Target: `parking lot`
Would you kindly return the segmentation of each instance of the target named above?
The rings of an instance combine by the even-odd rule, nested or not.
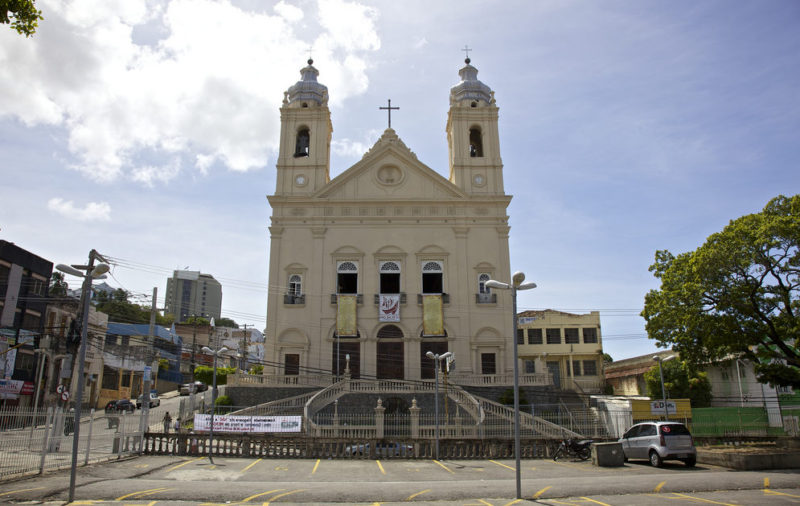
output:
[[[247,503],[276,504],[366,504],[419,503],[492,505],[516,503],[514,460],[449,461],[425,460],[386,460],[216,459],[175,457],[141,457],[79,469],[76,497],[82,505],[107,502],[154,505]],[[718,504],[788,504],[800,502],[800,470],[741,472],[702,464],[690,469],[679,463],[666,463],[663,468],[652,468],[645,461],[614,468],[597,467],[586,461],[522,460],[521,479],[524,500],[547,504],[573,504],[577,501],[599,504],[672,504],[685,501]],[[0,501],[63,501],[66,497],[67,474],[60,473],[0,484]]]

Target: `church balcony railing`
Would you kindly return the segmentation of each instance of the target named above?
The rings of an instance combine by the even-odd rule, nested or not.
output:
[[[374,304],[379,306],[380,302],[380,296],[383,295],[399,295],[400,297],[400,303],[405,305],[407,301],[407,297],[406,293],[402,292],[398,294],[374,294]]]
[[[454,384],[468,386],[502,386],[513,385],[513,374],[462,374],[454,373],[449,376],[449,381]],[[553,384],[552,373],[529,373],[529,374],[519,374],[519,384],[522,386],[548,386]]]
[[[476,293],[476,304],[497,304],[497,293]]]
[[[438,295],[441,295],[443,304],[449,304],[450,302],[450,295],[447,293],[442,293]],[[422,306],[423,302],[423,295],[436,295],[438,294],[417,294],[417,304]]]
[[[294,294],[284,294],[284,305],[305,305],[305,294],[296,295]]]
[[[275,386],[320,387],[330,385],[332,381],[331,374],[311,374],[295,375],[273,374],[266,375],[254,374],[256,375],[236,373],[227,376],[227,384],[230,386]]]
[[[363,303],[363,294],[339,294],[333,293],[335,294],[331,294],[331,304],[333,305],[337,305],[338,303],[338,295],[356,295],[356,303],[360,305],[364,304]]]

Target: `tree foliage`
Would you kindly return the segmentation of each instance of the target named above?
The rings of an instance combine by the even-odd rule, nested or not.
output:
[[[671,347],[691,365],[697,366],[732,357],[745,357],[753,362],[759,380],[774,385],[789,385],[800,389],[800,325],[798,321],[800,286],[800,194],[790,197],[779,196],[771,200],[761,212],[744,216],[730,222],[721,232],[711,235],[704,244],[694,251],[674,256],[668,251],[657,251],[650,270],[661,282],[661,288],[646,294],[643,315],[646,320],[647,335],[663,347]]]
[[[66,297],[68,288],[68,285],[64,279],[64,274],[60,272],[53,272],[50,279],[50,284],[48,292],[51,297]]]
[[[12,29],[28,37],[34,34],[38,25],[38,21],[42,19],[41,12],[35,8],[35,0],[0,0],[0,23],[5,24],[10,24]]]
[[[213,368],[206,366],[199,366],[195,368],[195,379],[203,382],[208,385],[213,385]],[[225,385],[227,382],[227,375],[236,373],[236,369],[232,367],[217,367],[217,385]]]
[[[233,320],[229,318],[223,317],[220,318],[215,320],[215,326],[220,327],[236,328],[237,329],[239,328],[238,324]]]
[[[691,407],[711,407],[711,385],[706,373],[699,371],[680,360],[675,359],[662,362],[664,378],[664,385],[668,399],[681,399],[686,398],[691,399]],[[661,378],[658,365],[644,373],[648,397],[652,399],[662,399]]]
[[[150,323],[151,308],[130,302],[128,292],[122,289],[117,289],[110,295],[103,291],[96,292],[95,297],[96,309],[109,315],[109,322],[140,324]],[[156,325],[167,326],[172,325],[172,319],[168,316],[166,317],[157,312],[156,317]]]
[[[201,326],[206,326],[210,325],[210,320],[203,317],[195,316],[191,316],[186,319],[183,323],[185,324]]]

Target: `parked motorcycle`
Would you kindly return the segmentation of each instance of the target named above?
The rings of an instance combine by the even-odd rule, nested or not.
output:
[[[553,456],[553,460],[557,461],[561,458],[570,456],[579,458],[582,460],[588,460],[591,456],[591,445],[594,440],[583,440],[567,439],[561,441]]]

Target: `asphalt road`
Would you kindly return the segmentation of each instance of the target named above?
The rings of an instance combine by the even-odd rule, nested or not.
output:
[[[377,460],[215,459],[213,464],[206,458],[160,457],[133,458],[79,469],[76,504],[126,503],[153,506],[193,504],[383,504],[432,503],[446,505],[507,505],[517,503],[634,505],[690,503],[721,504],[800,504],[800,470],[784,470],[743,472],[705,465],[688,468],[679,463],[656,469],[644,463],[629,463],[619,468],[599,468],[589,462],[540,460],[522,460],[522,501],[515,501],[514,460],[458,461],[413,460]],[[30,479],[0,483],[0,502],[63,502],[67,496],[68,474],[61,472]]]

